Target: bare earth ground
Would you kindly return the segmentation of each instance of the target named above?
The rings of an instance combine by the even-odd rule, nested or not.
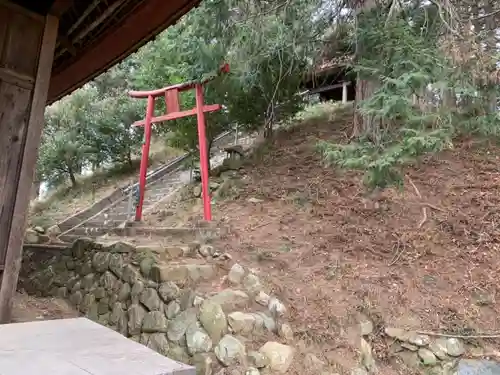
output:
[[[217,246],[233,255],[235,260],[247,266],[256,268],[274,292],[290,306],[290,317],[302,352],[309,350],[321,353],[335,371],[342,373],[354,367],[359,359],[359,343],[358,320],[362,314],[374,320],[376,330],[370,339],[383,374],[410,373],[391,355],[387,344],[380,334],[382,329],[388,326],[418,330],[470,335],[485,332],[500,331],[499,271],[500,267],[499,235],[500,213],[500,149],[491,145],[464,141],[455,148],[408,169],[404,190],[389,189],[369,194],[363,186],[361,173],[346,173],[323,167],[314,147],[319,139],[345,139],[345,131],[333,123],[324,123],[306,124],[278,135],[273,145],[240,174],[246,185],[235,199],[217,202],[214,212],[217,220],[231,228],[229,235],[217,242]],[[498,347],[499,342],[470,339],[469,344],[487,347]],[[291,373],[304,373],[300,361]],[[192,219],[200,219],[199,213]]]
[[[29,296],[27,294],[19,293],[14,298],[13,316],[12,323],[26,322],[40,320],[47,320],[79,317],[79,315],[66,301],[55,298],[40,298]]]

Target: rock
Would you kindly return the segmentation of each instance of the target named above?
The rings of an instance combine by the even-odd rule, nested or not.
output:
[[[318,358],[313,354],[308,352],[305,356],[304,361],[304,365],[307,371],[307,373],[313,374],[314,373],[319,373],[325,366],[326,368],[326,363]]]
[[[428,349],[424,348],[420,348],[418,351],[418,356],[421,358],[424,365],[431,366],[435,365],[437,363],[437,359],[433,352]]]
[[[99,315],[101,315],[109,313],[109,301],[107,298],[103,298],[98,302],[97,309]]]
[[[128,301],[131,295],[131,288],[129,284],[127,283],[123,283],[120,288],[117,295],[118,301],[123,302]]]
[[[101,277],[100,284],[107,290],[112,290],[118,280],[116,276],[112,273],[108,271],[106,271]]]
[[[259,293],[262,289],[262,285],[259,278],[255,275],[251,273],[248,274],[248,275],[244,277],[243,281],[243,285],[246,290],[251,294],[253,295]]]
[[[133,335],[141,333],[142,324],[146,313],[145,309],[141,306],[137,304],[132,304],[128,310],[128,314],[129,318],[128,323],[128,329],[130,334]]]
[[[107,249],[109,252],[116,253],[130,253],[135,251],[136,247],[133,245],[127,242],[122,241],[118,241],[108,246]]]
[[[401,347],[410,351],[414,352],[418,351],[419,347],[415,345],[406,342],[402,342],[401,345]]]
[[[193,355],[191,364],[196,367],[196,374],[199,375],[212,375],[213,372],[214,362],[212,355],[205,353],[200,353]]]
[[[64,299],[68,297],[68,289],[65,287],[59,287],[57,290],[56,295],[59,299],[60,298]]]
[[[128,283],[132,286],[139,278],[138,271],[131,265],[128,264],[123,267],[122,271],[122,275],[121,277],[123,281]]]
[[[215,250],[213,246],[206,244],[202,244],[204,245],[201,245],[198,251],[200,252],[198,253],[204,257],[208,257],[213,256],[213,255],[215,252]]]
[[[270,362],[269,367],[274,372],[283,374],[287,372],[289,367],[292,363],[294,355],[294,350],[291,346],[285,345],[275,342],[267,342],[258,350],[268,358]]]
[[[199,296],[195,296],[193,302],[193,306],[198,307],[196,306],[201,306],[201,305],[204,301],[205,299]]]
[[[58,225],[54,225],[50,227],[49,227],[46,232],[49,236],[54,237],[58,236],[63,233]]]
[[[286,308],[284,304],[281,301],[274,297],[271,297],[269,301],[268,308],[271,313],[274,317],[281,317],[285,315],[286,313]]]
[[[359,368],[356,368],[352,369],[350,374],[353,375],[368,375],[368,371],[367,373],[366,369],[358,367]]]
[[[121,303],[118,302],[113,305],[113,306],[111,314],[109,319],[109,323],[112,325],[116,325],[120,319],[121,317],[125,315],[125,312],[122,307]]]
[[[90,305],[90,306],[86,315],[87,318],[95,322],[98,322],[99,319],[98,306],[95,304]]]
[[[165,334],[163,333],[155,333],[148,337],[150,338],[149,339],[147,345],[150,348],[163,355],[167,355],[169,351],[169,344]]]
[[[232,266],[228,275],[228,279],[230,283],[235,284],[240,284],[245,274],[245,269],[240,265],[236,263]]]
[[[401,341],[405,341],[408,339],[408,335],[406,331],[403,329],[390,327],[386,327],[385,330],[384,329],[386,335],[391,338],[397,339]]]
[[[226,289],[211,297],[207,299],[220,305],[223,309],[229,311],[236,308],[243,307],[247,305],[249,301],[249,296],[244,292],[238,290]]]
[[[70,297],[70,301],[73,305],[77,306],[81,303],[83,299],[83,294],[80,292],[82,291],[76,290]]]
[[[258,369],[251,367],[246,370],[245,375],[260,375],[260,371]]]
[[[186,340],[188,351],[191,355],[199,353],[205,353],[209,352],[212,348],[212,341],[206,331],[199,327],[194,324],[187,329],[186,334]]]
[[[446,350],[447,354],[453,357],[457,357],[462,355],[465,351],[465,348],[463,344],[459,339],[455,338],[450,338],[446,340]]]
[[[292,329],[290,325],[286,323],[282,323],[279,327],[278,329],[278,333],[280,337],[284,339],[285,341],[289,343],[293,341],[294,337],[294,334]]]
[[[166,333],[168,326],[168,322],[165,316],[162,312],[158,311],[151,311],[145,315],[142,325],[142,331],[146,333],[154,333],[159,332]]]
[[[266,306],[266,307],[269,305],[270,297],[269,295],[262,291],[260,291],[255,298],[255,302],[259,304],[259,305]]]
[[[85,275],[85,276],[82,280],[81,285],[82,289],[86,291],[90,291],[93,287],[94,285],[94,274],[90,273],[92,274]]]
[[[185,310],[194,306],[194,301],[196,297],[194,290],[187,288],[181,292],[180,301],[179,301],[181,309],[181,310]]]
[[[226,334],[228,326],[226,316],[221,306],[217,303],[209,299],[203,302],[200,308],[199,315],[199,319],[201,323],[204,328],[208,333],[214,343],[216,343]]]
[[[258,368],[263,368],[269,365],[270,362],[268,358],[263,354],[257,351],[250,351],[247,356],[248,362],[251,366]]]
[[[154,264],[151,270],[151,278],[157,282],[164,282],[168,281],[177,282],[186,282],[190,281],[195,282],[201,279],[209,280],[215,275],[215,265],[203,264],[161,264],[163,265]]]
[[[371,345],[363,338],[361,338],[360,345],[361,358],[361,362],[364,366],[364,367],[370,371],[374,371],[376,367],[375,364],[375,360],[373,356]]]
[[[98,252],[96,253],[95,253],[92,259],[92,264],[94,269],[98,272],[104,272],[108,270],[111,256],[110,253],[104,252]]]
[[[134,303],[138,303],[141,295],[142,295],[143,292],[145,287],[143,282],[141,281],[136,281],[133,285],[131,291],[131,298],[133,302]]]
[[[254,315],[256,319],[254,328],[256,332],[261,332],[262,334],[263,329],[273,333],[277,331],[277,326],[275,320],[270,316],[263,312],[258,312],[256,313],[252,313],[252,315]]]
[[[129,336],[128,327],[128,318],[126,313],[125,313],[119,317],[116,327],[118,332],[124,336],[127,337]]]
[[[360,327],[360,331],[362,336],[366,336],[371,334],[373,332],[374,326],[373,328],[373,323],[371,320],[367,319],[364,319],[359,322]]]
[[[73,257],[77,258],[81,258],[85,256],[88,252],[93,250],[93,249],[96,245],[94,241],[92,239],[84,237],[80,237],[73,242],[71,250],[72,252]]]
[[[96,299],[101,299],[105,297],[106,295],[106,290],[102,287],[98,287],[93,290],[93,293]]]
[[[155,262],[155,261],[153,258],[147,257],[140,262],[140,266],[139,267],[141,272],[144,277],[149,277],[152,267]]]
[[[255,316],[252,314],[240,312],[234,312],[229,314],[227,318],[230,327],[235,334],[240,334],[244,335],[249,334],[253,332],[255,326],[256,320]]]
[[[195,309],[188,309],[188,310],[181,312],[174,320],[169,323],[167,334],[169,340],[175,342],[180,341],[185,334],[187,330],[191,325],[196,324],[197,320],[197,315]]]
[[[171,301],[167,306],[165,312],[166,317],[169,319],[173,319],[180,313],[181,309],[179,304],[175,301]]]
[[[26,243],[37,244],[39,241],[39,234],[33,229],[29,228],[25,230],[24,243]]]
[[[90,260],[81,264],[80,269],[77,271],[81,274],[80,275],[84,276],[93,272],[92,263]]]
[[[122,278],[124,263],[122,255],[118,254],[110,254],[109,263],[109,269],[112,273],[118,277]]]
[[[246,350],[244,345],[236,338],[230,335],[225,335],[219,342],[216,347],[214,352],[220,362],[226,366],[230,366],[244,363],[246,356]]]
[[[188,353],[187,354],[187,349],[181,346],[174,344],[170,343],[170,349],[167,355],[170,358],[176,361],[184,363],[189,363],[190,361],[190,357]]]
[[[95,302],[95,297],[94,295],[89,293],[90,294],[85,294],[80,304],[79,309],[84,314],[89,312],[91,307]]]
[[[411,332],[408,337],[408,342],[411,344],[421,347],[426,346],[430,343],[430,339],[429,336],[415,333]]]
[[[154,311],[159,310],[162,305],[162,303],[159,296],[157,291],[155,289],[151,288],[147,288],[141,293],[140,297],[140,301],[143,305],[147,307],[149,311]]]
[[[108,311],[108,313],[101,315],[98,318],[98,323],[104,326],[108,326],[109,324],[109,320],[110,314]]]
[[[45,234],[45,229],[43,227],[39,226],[36,226],[32,229],[35,229],[33,230],[39,234]]]
[[[433,352],[436,357],[441,360],[445,360],[447,357],[447,349],[446,347],[447,341],[446,339],[438,338],[430,343],[429,345],[429,349]]]
[[[247,200],[249,203],[253,203],[255,204],[265,202],[261,199],[255,198],[256,197],[252,197]]]
[[[161,284],[158,291],[162,299],[167,303],[174,300],[179,297],[180,293],[180,289],[179,288],[174,282],[169,281]]]

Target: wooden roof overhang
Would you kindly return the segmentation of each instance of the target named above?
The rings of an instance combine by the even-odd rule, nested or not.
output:
[[[180,17],[199,4],[200,0],[43,0],[10,0],[21,6],[42,15],[50,13],[59,17],[59,28],[48,98],[49,104],[70,93],[123,59],[153,38],[160,32],[177,21]]]

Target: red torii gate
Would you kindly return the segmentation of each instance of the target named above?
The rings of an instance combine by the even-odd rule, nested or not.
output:
[[[211,205],[209,193],[209,186],[208,153],[206,140],[205,119],[205,112],[219,111],[222,107],[220,104],[204,105],[203,85],[215,78],[215,76],[195,82],[189,82],[175,85],[151,91],[130,91],[129,95],[134,98],[148,98],[145,119],[133,123],[132,126],[144,126],[144,142],[142,146],[142,152],[140,169],[139,192],[139,200],[136,210],[135,220],[139,222],[142,218],[142,212],[144,200],[147,171],[151,138],[151,129],[153,123],[162,122],[194,115],[197,116],[198,133],[200,157],[200,165],[202,185],[202,196],[204,208],[204,220],[211,221]],[[180,92],[189,90],[194,88],[196,92],[196,108],[180,111],[179,96]],[[166,105],[166,114],[161,116],[153,117],[154,111],[154,99],[160,96],[164,96]],[[224,64],[219,70],[217,75],[229,72],[229,64]]]

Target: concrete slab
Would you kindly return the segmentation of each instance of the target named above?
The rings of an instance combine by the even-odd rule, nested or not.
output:
[[[84,318],[67,319],[0,325],[0,375],[18,375],[22,374],[39,375],[195,375],[196,371],[193,367],[171,360],[140,344],[128,339],[116,332]]]

